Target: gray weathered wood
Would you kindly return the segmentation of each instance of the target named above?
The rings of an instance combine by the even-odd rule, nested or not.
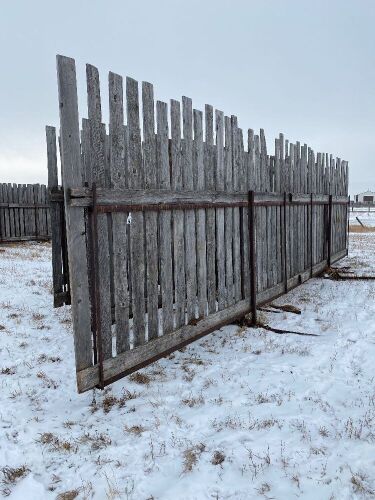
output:
[[[184,213],[180,210],[173,210],[173,234],[174,278],[175,300],[175,316],[177,328],[185,324],[186,292],[185,273],[184,224]],[[182,162],[181,153],[181,118],[180,103],[175,100],[171,100],[171,178],[172,188],[176,190],[183,190]]]
[[[63,280],[62,253],[61,240],[62,236],[61,217],[61,206],[57,203],[52,203],[51,206],[52,244],[52,270],[54,297],[54,304],[56,308],[60,303],[57,299],[57,294],[62,293],[63,289]],[[48,186],[50,189],[58,187],[57,150],[56,149],[56,132],[55,127],[50,126],[46,126],[47,157],[48,179]],[[30,222],[28,218],[26,222]]]
[[[225,271],[225,252],[224,209],[220,208],[216,210],[216,249],[217,271],[217,287],[218,309],[221,310],[225,308],[227,300],[226,294]],[[216,190],[220,192],[224,191],[225,186],[224,151],[224,115],[222,111],[215,110],[216,134],[216,147],[217,151],[216,170]]]
[[[128,213],[114,213],[112,216],[112,240],[113,262],[114,294],[115,313],[116,349],[117,354],[127,351],[130,347],[129,324],[129,305],[128,278],[127,268],[128,264],[128,250],[127,225],[126,227]],[[120,189],[127,186],[127,174],[124,161],[125,155],[124,119],[123,98],[123,82],[121,76],[110,72],[109,77],[109,104],[110,126],[110,171],[112,188],[116,188]]]
[[[72,301],[72,316],[74,335],[76,363],[76,369],[79,371],[92,365],[92,354],[90,310],[88,285],[86,246],[84,212],[83,208],[69,207],[66,202],[65,207],[70,278]],[[68,188],[79,187],[82,183],[78,109],[76,75],[74,60],[63,56],[57,56],[57,68],[59,95],[59,101],[61,132],[61,146],[63,169],[63,180],[65,199],[67,203]]]
[[[107,187],[106,171],[105,140],[105,127],[101,122],[101,113],[100,90],[99,74],[98,69],[88,64],[86,68],[87,82],[87,97],[89,116],[90,140],[90,164],[88,168],[90,172],[86,176],[91,177],[98,187]],[[98,254],[97,258],[98,266],[96,270],[97,276],[97,283],[98,289],[95,293],[100,293],[100,309],[98,312],[97,323],[101,330],[101,347],[104,360],[112,356],[111,307],[110,280],[109,253],[108,226],[108,219],[106,214],[98,214],[97,219],[97,248]]]
[[[215,209],[206,209],[206,241],[207,263],[207,288],[208,312],[212,313],[216,311],[217,298],[216,275],[216,241],[215,218]],[[205,104],[205,133],[204,156],[204,164],[206,188],[211,189],[215,189],[215,162],[213,140],[213,106]]]
[[[132,289],[133,297],[132,305],[133,315],[133,321],[134,347],[145,343],[146,339],[145,332],[145,274],[144,215],[140,212],[135,212],[131,214],[130,230],[131,260]],[[137,80],[127,77],[126,81],[127,115],[129,150],[129,187],[141,189],[144,185],[144,175],[141,145],[139,114],[138,85]]]
[[[157,231],[158,221],[156,212],[147,212],[145,215],[146,241],[147,293],[148,340],[157,338],[159,329],[158,304],[158,250]],[[145,188],[148,189],[156,188],[157,184],[156,155],[156,145],[155,126],[153,86],[149,83],[143,81],[142,86],[143,131],[143,155],[145,178]]]
[[[197,284],[198,306],[198,317],[202,318],[207,316],[207,271],[206,248],[206,211],[203,209],[198,209],[196,215],[196,240],[197,262]],[[205,189],[204,151],[203,138],[203,118],[202,111],[194,110],[193,114],[194,122],[194,142],[193,167],[195,175],[197,194]]]
[[[164,211],[159,214],[160,254],[160,282],[162,302],[162,311],[163,335],[169,334],[173,329],[174,325],[173,308],[172,251],[171,220],[171,211]],[[167,104],[159,101],[157,103],[157,180],[159,188],[169,189],[171,185],[170,180],[170,173],[168,151],[168,117]]]
[[[185,255],[186,277],[186,308],[187,322],[196,317],[197,301],[197,279],[196,274],[197,268],[196,253],[195,210],[186,210],[184,213],[185,235]],[[183,134],[182,163],[182,177],[184,190],[194,190],[193,160],[193,123],[192,102],[190,98],[182,97]]]

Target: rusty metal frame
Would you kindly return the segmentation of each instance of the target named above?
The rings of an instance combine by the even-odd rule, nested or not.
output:
[[[250,287],[250,299],[251,321],[252,326],[256,326],[257,322],[257,316],[256,293],[256,269],[255,246],[255,234],[254,191],[249,191],[248,196],[248,219],[249,241],[249,253]]]
[[[283,200],[255,200],[256,193],[248,190],[248,197],[247,201],[224,203],[193,203],[131,204],[99,204],[97,198],[97,188],[94,182],[92,188],[92,204],[88,207],[89,215],[87,221],[89,232],[88,243],[90,247],[89,256],[89,270],[92,278],[89,282],[92,310],[93,356],[94,365],[98,365],[99,373],[99,383],[96,388],[103,389],[108,385],[137,370],[144,367],[166,355],[165,353],[149,358],[132,369],[126,370],[105,380],[100,315],[100,295],[98,247],[98,215],[107,213],[122,212],[176,210],[237,207],[248,207],[248,214],[250,293],[249,309],[252,315],[250,324],[255,327],[257,323],[256,257],[255,215],[255,207],[279,206],[283,208],[283,241],[284,293],[288,293],[287,244],[287,206],[306,205],[311,208],[310,222],[310,276],[313,276],[312,247],[312,236],[313,232],[312,219],[312,206],[317,205],[329,205],[331,211],[334,204],[348,204],[341,201],[334,201],[331,194],[328,201],[314,201],[311,193],[308,200],[294,201],[292,193],[283,192]],[[202,333],[198,334],[194,341],[219,328],[221,325],[215,325]],[[172,348],[168,352],[173,352],[192,342],[191,338]],[[54,201],[60,200],[56,192]],[[330,242],[329,244],[329,263],[330,261]],[[332,225],[332,216],[328,221]],[[228,323],[224,320],[222,326]]]
[[[98,271],[99,267],[98,244],[98,236],[97,215],[98,217],[96,190],[96,183],[92,184],[93,201],[91,209],[91,249],[90,254],[91,263],[90,268],[93,278],[90,282],[92,289],[90,294],[93,300],[92,307],[93,348],[94,354],[94,364],[99,363],[99,384],[97,388],[104,389],[105,385],[104,375],[101,327],[100,306],[100,287]]]

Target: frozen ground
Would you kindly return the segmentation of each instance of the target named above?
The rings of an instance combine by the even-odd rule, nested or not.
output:
[[[293,304],[302,310],[302,315],[267,313],[263,317],[270,325],[320,335],[316,337],[278,334],[231,325],[142,371],[140,375],[121,380],[104,392],[76,393],[70,312],[68,308],[54,310],[51,304],[50,245],[31,244],[0,249],[0,491],[12,499],[117,499],[250,499],[254,498],[293,499],[331,499],[372,498],[375,494],[375,319],[375,282],[340,282],[316,278],[278,300],[279,304]],[[375,272],[375,233],[350,235],[350,257],[339,264],[353,266],[357,272]]]

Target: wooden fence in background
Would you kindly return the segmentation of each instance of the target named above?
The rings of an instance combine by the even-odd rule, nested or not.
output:
[[[137,81],[127,77],[124,106],[122,77],[109,73],[109,134],[103,123],[98,69],[87,65],[88,118],[79,123],[75,61],[58,55],[57,63],[61,136],[62,192],[57,189],[57,161],[48,161],[57,201],[64,197],[66,231],[78,390],[82,392],[96,386],[104,386],[250,312],[255,323],[256,307],[282,294],[318,273],[347,254],[348,167],[346,162],[326,154],[316,153],[305,145],[289,143],[282,134],[276,139],[274,154],[268,153],[264,131],[256,135],[251,129],[246,133],[247,147],[235,116],[230,117],[206,104],[204,113],[193,108],[191,98],[183,97],[181,102],[154,102],[153,85],[143,82],[141,98],[141,121]],[[55,131],[50,127],[49,151],[56,151]],[[59,247],[53,270],[62,271],[61,251]]]
[[[51,237],[51,227],[50,210],[46,185],[34,184],[12,184],[2,183],[0,186],[0,242],[10,242],[34,240],[49,240]]]

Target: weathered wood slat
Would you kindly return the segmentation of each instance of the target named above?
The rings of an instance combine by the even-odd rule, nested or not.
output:
[[[160,256],[160,282],[162,302],[162,313],[163,335],[169,334],[174,328],[173,306],[172,251],[171,216],[171,211],[164,211],[159,214]],[[168,112],[166,103],[158,101],[157,104],[157,180],[159,188],[164,189],[170,189],[170,171],[168,153]]]
[[[128,275],[128,254],[127,221],[128,213],[117,213],[112,215],[112,241],[113,263],[114,297],[115,313],[116,351],[117,355],[130,349],[129,324],[129,308]],[[123,94],[123,82],[121,76],[110,72],[109,77],[109,102],[110,124],[110,167],[111,183],[113,188],[121,189],[127,186],[127,178],[128,174],[125,169],[125,146],[124,123]]]
[[[186,296],[185,267],[184,214],[181,210],[173,210],[173,260],[175,303],[175,320],[177,328],[185,324]],[[171,161],[171,180],[172,188],[176,190],[183,190],[182,162],[181,153],[181,116],[180,103],[175,100],[171,100]]]
[[[76,77],[75,64],[74,60],[63,56],[57,56],[57,72],[58,78],[62,160],[64,167],[62,172],[63,176],[64,193],[66,197],[65,212],[66,220],[70,278],[72,301],[72,317],[74,333],[76,368],[79,371],[92,365],[92,352],[91,329],[90,310],[87,268],[85,264],[87,262],[84,212],[83,208],[67,206],[67,189],[82,185],[79,126]]]
[[[186,277],[186,307],[187,323],[196,317],[197,301],[197,281],[196,272],[197,268],[196,251],[196,245],[195,214],[194,210],[186,210],[184,214],[185,234],[185,255]],[[193,191],[194,187],[193,160],[193,121],[192,102],[190,98],[182,97],[183,132],[182,169],[183,189]]]
[[[158,244],[157,237],[158,217],[156,212],[149,212],[145,214],[146,241],[147,297],[148,341],[158,337],[159,324],[158,309]],[[145,189],[157,188],[156,151],[155,120],[154,113],[154,103],[153,86],[149,83],[143,81],[142,86],[143,131],[143,155],[145,178]]]
[[[210,208],[206,210],[206,241],[207,263],[207,288],[208,310],[209,314],[216,312],[217,296],[216,271],[216,231],[215,210]],[[213,190],[215,189],[215,162],[213,140],[213,106],[205,104],[205,132],[204,155],[204,165],[206,188]]]
[[[57,202],[51,204],[52,243],[52,269],[54,300],[54,307],[58,307],[60,303],[56,298],[58,294],[63,292],[63,278],[62,255],[62,249],[61,245],[62,237],[61,233],[62,229],[61,224],[61,213],[60,215],[61,206]],[[58,188],[58,183],[57,155],[56,144],[56,131],[54,127],[50,126],[46,126],[47,157],[48,177],[48,185],[49,189]],[[29,221],[29,217],[27,217],[27,225]],[[29,231],[28,226],[26,231]]]
[[[109,254],[108,227],[108,219],[106,214],[97,214],[97,263],[98,267],[90,271],[97,273],[97,282],[94,286],[99,288],[95,292],[95,296],[100,295],[99,307],[95,304],[97,311],[96,322],[101,331],[101,345],[99,345],[99,339],[97,339],[97,345],[102,350],[103,360],[112,357],[111,306],[110,281]],[[107,187],[107,181],[105,172],[106,168],[105,143],[105,126],[101,122],[102,117],[101,110],[99,72],[94,66],[86,65],[87,85],[87,97],[89,117],[90,141],[90,163],[88,166],[87,178],[91,176],[93,182],[99,187]]]
[[[196,216],[196,238],[197,260],[197,284],[198,306],[198,317],[203,318],[207,316],[207,271],[206,248],[206,213],[204,209],[198,209]],[[193,114],[194,122],[194,150],[193,161],[194,175],[196,179],[196,189],[198,194],[205,189],[204,151],[203,140],[203,118],[202,111],[194,110]]]
[[[131,213],[130,230],[131,264],[132,290],[133,298],[132,302],[133,318],[133,337],[134,346],[144,344],[146,340],[145,333],[145,266],[144,223],[144,215],[140,212]],[[138,82],[131,78],[127,77],[126,82],[127,114],[129,163],[129,187],[141,189],[144,185],[144,176],[141,144],[139,114]]]
[[[224,220],[224,208],[216,209],[216,257],[217,279],[217,291],[218,309],[221,310],[225,308],[227,300],[226,294],[225,275],[225,243]],[[225,182],[224,157],[224,115],[222,111],[215,110],[216,134],[216,144],[217,154],[215,179],[216,177],[216,190],[220,192],[224,192]]]

